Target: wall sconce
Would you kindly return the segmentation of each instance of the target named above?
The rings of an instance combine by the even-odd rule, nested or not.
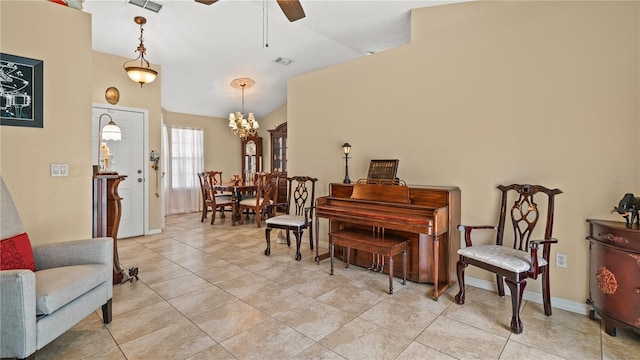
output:
[[[348,156],[350,152],[351,148],[351,146],[349,143],[345,142],[342,146],[345,157],[345,177],[343,181],[344,184],[350,184],[351,182],[349,178],[348,171]]]
[[[102,140],[109,141],[109,140],[116,141],[121,141],[121,129],[117,126],[113,120],[110,115],[105,113],[105,114],[100,115],[99,120],[98,127],[99,131],[98,138],[98,148],[97,157],[99,172],[108,171],[108,164],[109,150],[106,143],[102,143]],[[102,129],[102,118],[106,116],[110,119],[106,126]],[[102,150],[103,152],[104,165],[101,167],[100,156]]]

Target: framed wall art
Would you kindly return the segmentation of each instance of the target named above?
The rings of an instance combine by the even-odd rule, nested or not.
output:
[[[18,126],[43,128],[43,61],[2,53],[0,53],[0,125]]]

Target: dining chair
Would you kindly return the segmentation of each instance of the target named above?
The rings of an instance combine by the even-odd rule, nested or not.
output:
[[[538,275],[542,274],[542,293],[545,316],[552,315],[549,278],[550,245],[559,241],[552,237],[554,218],[554,197],[563,192],[558,189],[549,189],[543,186],[514,184],[507,186],[498,186],[502,196],[498,225],[469,226],[461,224],[458,228],[463,234],[466,246],[458,250],[457,275],[460,289],[454,300],[459,304],[465,304],[465,292],[464,271],[469,264],[496,273],[497,287],[499,296],[505,296],[504,281],[510,289],[512,304],[511,331],[516,334],[522,333],[523,327],[519,314],[524,289],[528,278],[537,279]],[[496,232],[495,244],[473,244],[471,236],[473,230],[491,230]],[[513,246],[502,246],[506,228],[510,226],[513,231]],[[539,207],[533,197],[540,193],[546,206]],[[534,230],[542,235],[542,239],[530,240]],[[545,217],[541,224],[540,230],[535,230],[541,215]],[[507,224],[507,214],[509,214],[510,224]],[[537,253],[542,246],[542,254]]]
[[[210,187],[207,172],[197,172],[198,177],[201,191],[202,206],[201,217],[201,222],[205,221],[210,208],[212,212],[216,210],[213,206],[213,202],[210,197]],[[215,216],[215,211],[213,215]]]
[[[287,178],[288,186],[288,200],[285,210],[285,214],[268,218],[265,222],[266,226],[265,235],[267,246],[264,252],[268,257],[271,250],[270,233],[273,228],[282,229],[286,231],[287,246],[291,246],[290,236],[290,232],[293,231],[296,238],[296,254],[295,259],[300,261],[302,257],[300,252],[301,240],[304,229],[309,228],[309,233],[310,249],[313,250],[313,224],[312,219],[313,215],[315,192],[315,184],[318,179],[307,176],[296,176]]]
[[[266,218],[275,211],[271,205],[273,204],[274,188],[272,179],[274,175],[270,173],[266,173],[262,173],[256,174],[255,181],[256,190],[255,197],[246,198],[244,197],[239,203],[239,213],[241,214],[246,211],[254,211],[257,226],[261,228],[261,220]],[[241,216],[240,220],[240,224],[243,224],[246,216]]]
[[[211,184],[212,186],[221,185],[223,184],[223,172],[221,171],[208,171],[209,179],[211,180]],[[213,187],[213,192],[216,197],[232,196],[232,192],[227,192],[217,191]]]
[[[219,210],[221,218],[225,218],[225,210],[232,211],[233,207],[233,198],[231,194],[222,193],[215,190],[214,186],[222,183],[221,176],[222,172],[213,171],[209,171],[207,174],[209,193],[210,193],[211,205],[214,211],[212,215],[211,224],[213,225],[215,222],[215,211]]]

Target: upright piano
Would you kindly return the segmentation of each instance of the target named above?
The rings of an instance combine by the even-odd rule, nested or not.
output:
[[[456,267],[457,251],[460,246],[460,235],[457,228],[460,223],[460,188],[452,186],[415,186],[362,183],[352,184],[331,183],[329,189],[329,195],[316,199],[315,217],[316,261],[328,258],[329,254],[319,254],[318,245],[319,239],[320,219],[329,219],[329,234],[335,231],[370,231],[374,233],[382,232],[395,236],[409,239],[407,267],[407,279],[419,283],[430,283],[434,284],[433,295],[434,301],[457,281]],[[351,248],[348,255],[352,264],[364,267],[371,267],[376,258],[375,254]],[[395,261],[394,274],[402,273],[402,261]],[[336,246],[338,257],[346,250]],[[388,264],[384,264],[383,272],[388,272]]]

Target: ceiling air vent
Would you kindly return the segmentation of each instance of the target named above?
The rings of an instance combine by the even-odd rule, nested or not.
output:
[[[162,7],[162,5],[158,3],[152,1],[146,0],[129,0],[129,3],[157,13],[159,12]]]

